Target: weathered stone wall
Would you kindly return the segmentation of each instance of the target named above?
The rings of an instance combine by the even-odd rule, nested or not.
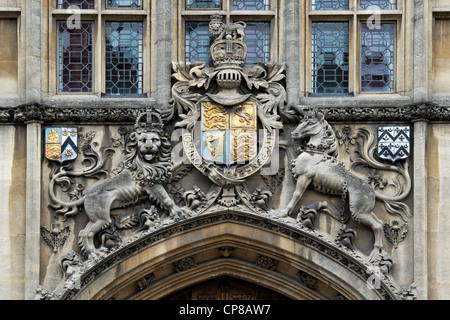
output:
[[[448,212],[450,195],[449,190],[450,169],[449,165],[450,151],[450,126],[447,124],[433,124],[429,126],[428,133],[429,137],[427,143],[427,185],[428,241],[422,245],[428,248],[429,291],[429,295],[433,299],[448,299],[450,293],[449,289],[450,281],[450,269],[446,253],[449,252],[449,244],[450,236],[449,227],[450,223]]]
[[[0,128],[0,135],[2,142],[2,152],[0,156],[0,201],[1,205],[0,214],[0,224],[1,228],[0,237],[1,245],[0,260],[0,299],[21,299],[24,297],[25,263],[25,249],[26,227],[25,219],[26,201],[26,132],[24,126],[2,126]]]

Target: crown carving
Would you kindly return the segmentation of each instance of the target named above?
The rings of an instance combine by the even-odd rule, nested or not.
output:
[[[135,124],[135,130],[138,130],[142,132],[162,132],[163,130],[164,125],[161,116],[159,112],[152,108],[148,108],[146,112],[141,113],[137,118]]]
[[[247,47],[245,43],[244,44],[246,23],[241,21],[237,22],[227,23],[223,22],[224,16],[216,14],[211,16],[210,26],[209,24],[210,33],[216,35],[216,39],[210,49],[211,57],[216,68],[240,68],[244,65],[247,55]]]

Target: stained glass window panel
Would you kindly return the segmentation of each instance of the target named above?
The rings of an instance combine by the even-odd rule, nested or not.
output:
[[[349,26],[348,22],[314,22],[312,25],[312,93],[317,94],[344,94],[348,93],[348,77],[349,71],[348,67],[349,47]]]
[[[108,0],[107,3],[108,7],[113,8],[140,8],[141,6],[141,0]]]
[[[59,43],[58,62],[59,84],[59,91],[67,93],[85,93],[92,92],[93,60],[93,23],[81,23],[79,28],[68,28],[67,23],[59,23],[59,34],[58,39]]]
[[[349,0],[312,0],[312,10],[348,10],[349,8]]]
[[[233,9],[236,10],[269,10],[270,8],[270,0],[233,0]]]
[[[186,22],[185,46],[186,54],[186,61],[189,62],[202,61],[207,63],[205,67],[212,67],[213,63],[210,57],[210,48],[213,43],[215,39],[214,35],[210,34],[209,29],[209,22]]]
[[[395,23],[382,23],[379,28],[369,28],[366,23],[362,23],[361,48],[361,92],[394,92],[394,87],[395,39]]]
[[[360,9],[365,10],[370,10],[368,9],[374,10],[378,9],[383,10],[390,10],[397,9],[397,0],[360,0]]]
[[[143,93],[143,22],[106,22],[106,93],[112,95],[130,95]]]
[[[251,67],[253,63],[258,62],[268,63],[270,60],[270,22],[246,22],[247,26],[245,30],[245,42],[247,46],[247,57],[244,67]]]
[[[217,9],[221,8],[221,1],[219,0],[187,0],[187,8],[190,9],[207,9],[211,8],[213,9]]]
[[[57,3],[57,8],[60,9],[68,9],[69,7],[76,6],[81,9],[95,9],[95,0],[58,0]]]

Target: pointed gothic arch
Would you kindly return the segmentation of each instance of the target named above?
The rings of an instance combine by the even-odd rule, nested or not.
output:
[[[373,274],[364,259],[353,252],[341,247],[311,231],[296,228],[256,215],[228,211],[198,217],[159,230],[145,235],[110,255],[98,264],[90,268],[80,276],[79,286],[68,286],[59,294],[59,299],[77,299],[81,300],[98,299],[125,299],[136,300],[145,299],[156,300],[161,299],[194,285],[222,276],[227,276],[256,284],[292,299],[300,300],[304,299],[313,300],[328,299],[383,300],[398,299],[389,277],[381,277],[375,289],[367,284]]]

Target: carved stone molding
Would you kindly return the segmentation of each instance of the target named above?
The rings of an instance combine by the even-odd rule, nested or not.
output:
[[[276,260],[266,256],[261,256],[257,259],[256,264],[261,268],[273,271],[275,270],[277,266],[279,261]]]
[[[71,227],[67,226],[62,229],[61,230],[59,224],[53,224],[52,226],[52,230],[49,229],[45,226],[41,226],[41,235],[48,246],[52,248],[54,253],[56,253],[60,247],[62,247],[67,239],[70,233],[70,228]]]
[[[193,257],[186,257],[175,263],[176,271],[176,272],[180,272],[189,270],[195,267],[196,265],[195,261]]]
[[[220,247],[219,250],[224,258],[227,258],[231,256],[235,248],[228,246],[224,246],[226,247]]]
[[[38,121],[49,123],[97,122],[119,123],[134,123],[137,116],[146,110],[146,108],[127,107],[73,107],[69,106],[61,107],[34,103],[11,107],[0,107],[0,123],[25,123],[31,121]],[[410,104],[402,106],[362,107],[328,107],[320,109],[326,113],[326,119],[331,122],[362,121],[397,121],[410,122],[422,119],[430,121],[450,121],[450,106],[439,106],[429,102],[418,104]],[[170,107],[159,108],[165,114],[169,115],[172,110]]]
[[[146,276],[145,276],[137,281],[137,284],[140,290],[143,290],[149,287],[152,283],[155,277],[155,274],[153,273],[151,273]]]
[[[77,279],[71,279],[71,277],[51,294],[46,296],[53,299],[68,300],[75,298],[78,292],[86,287],[110,268],[127,259],[144,249],[175,235],[206,226],[227,222],[227,221],[251,226],[269,231],[278,233],[322,254],[335,261],[365,281],[373,274],[370,263],[356,253],[336,245],[331,239],[326,239],[304,229],[300,229],[286,225],[281,222],[251,214],[230,211],[198,216],[157,231],[144,235],[133,242],[115,251],[96,264],[82,269],[76,275]],[[402,299],[399,293],[404,291],[388,273],[380,279],[380,284],[376,289],[382,299],[389,300]],[[177,262],[175,266],[180,271],[195,267],[195,262],[191,256]],[[76,281],[76,286],[66,285]],[[268,265],[261,262],[260,265]]]
[[[318,280],[314,277],[306,272],[302,271],[300,271],[297,273],[299,278],[300,283],[304,285],[309,288],[313,288],[316,283]]]

